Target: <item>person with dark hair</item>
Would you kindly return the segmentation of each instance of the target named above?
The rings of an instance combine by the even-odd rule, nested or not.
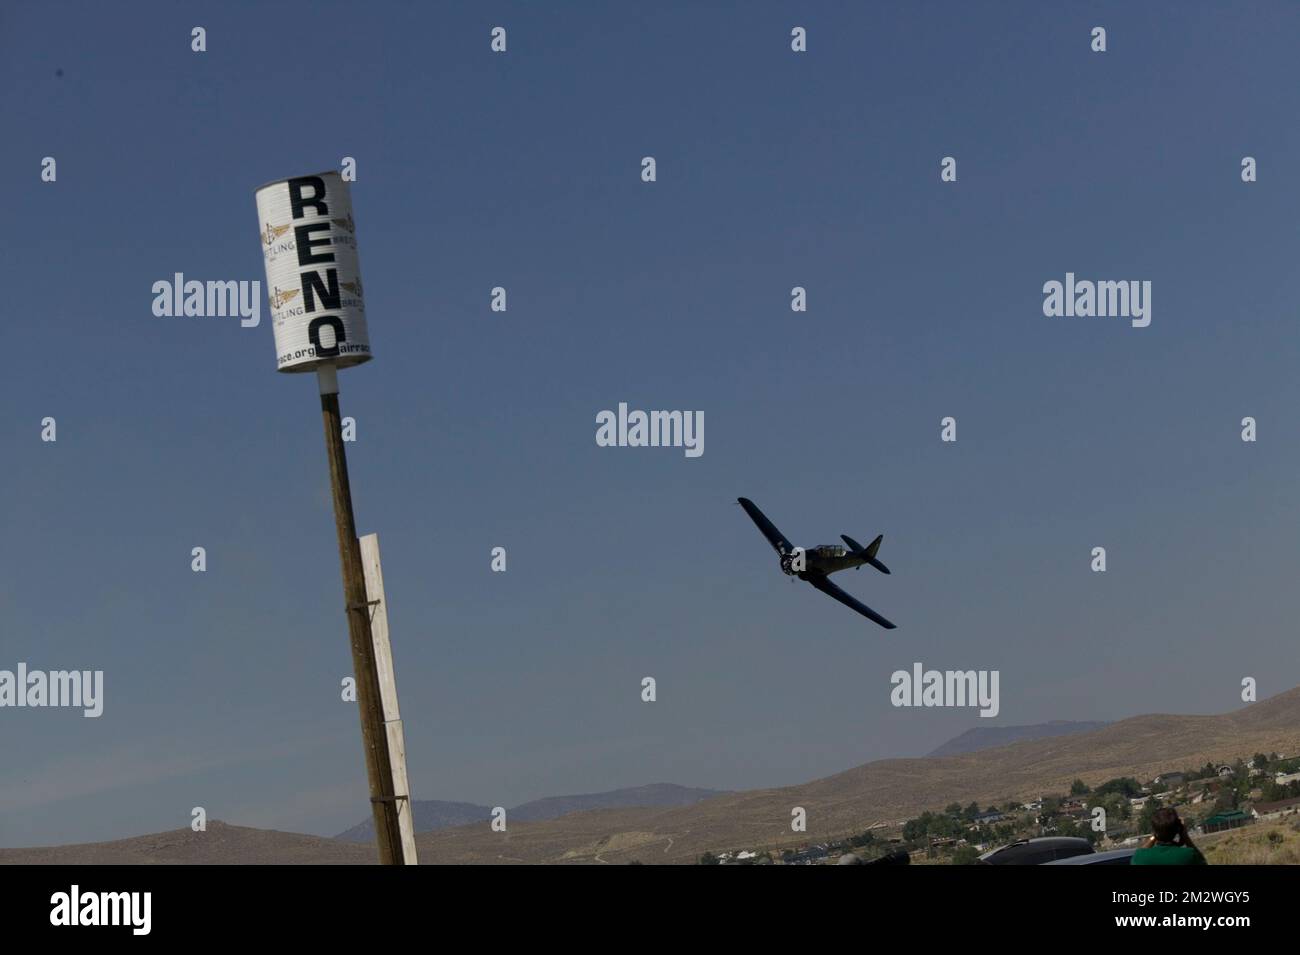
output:
[[[1156,810],[1152,815],[1152,825],[1153,835],[1142,848],[1135,852],[1131,860],[1132,865],[1207,865],[1204,855],[1192,842],[1185,826],[1175,809],[1166,807]]]

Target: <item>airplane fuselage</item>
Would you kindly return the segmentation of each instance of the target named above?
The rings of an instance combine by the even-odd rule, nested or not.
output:
[[[886,629],[895,629],[896,625],[830,581],[828,576],[842,570],[869,565],[885,575],[891,571],[877,557],[884,535],[878,535],[865,547],[851,537],[840,535],[847,547],[834,544],[822,545],[807,549],[794,546],[750,499],[741,497],[736,500],[779,556],[781,570],[784,574],[802,579],[818,590]]]
[[[801,572],[794,570],[795,560],[791,557],[782,558],[781,566],[784,573],[807,580],[810,575],[828,575],[839,571],[860,567],[868,562],[864,559],[850,553],[845,547],[838,545],[819,545],[804,550],[805,570]]]

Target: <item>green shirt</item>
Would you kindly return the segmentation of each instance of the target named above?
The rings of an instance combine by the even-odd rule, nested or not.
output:
[[[1208,863],[1196,847],[1158,843],[1151,847],[1137,850],[1131,858],[1131,865],[1204,865]]]

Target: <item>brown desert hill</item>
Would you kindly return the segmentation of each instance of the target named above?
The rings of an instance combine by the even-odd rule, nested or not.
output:
[[[316,836],[230,825],[212,819],[204,832],[194,832],[187,828],[107,842],[64,846],[0,849],[0,864],[150,865],[156,864],[364,864],[377,862],[375,847],[343,842]]]
[[[1255,752],[1300,753],[1300,692],[1297,688],[1226,714],[1214,716],[1146,715],[1119,721],[1091,733],[1032,740],[958,756],[877,761],[799,786],[727,794],[683,808],[579,813],[547,822],[510,824],[507,833],[492,833],[486,825],[422,834],[419,843],[423,862],[687,862],[708,851],[796,846],[857,833],[878,822],[899,822],[953,802],[990,804],[1067,792],[1075,777],[1093,786],[1118,775],[1150,778],[1158,773],[1251,756]],[[790,831],[791,810],[798,805],[807,811],[807,832]]]
[[[1035,739],[1090,732],[1103,728],[1107,723],[1103,721],[1051,721],[1046,723],[1014,726],[974,727],[947,741],[925,755],[929,757],[959,755]]]
[[[1146,715],[1115,722],[1095,732],[1026,741],[956,756],[880,760],[798,786],[725,794],[682,807],[593,809],[543,821],[508,820],[508,832],[492,832],[487,822],[419,834],[417,839],[422,863],[680,863],[693,861],[706,851],[792,847],[858,833],[877,822],[898,822],[955,802],[988,805],[1066,792],[1075,777],[1093,786],[1118,775],[1148,779],[1159,773],[1245,758],[1258,751],[1300,754],[1300,692],[1297,688],[1226,714],[1214,716]],[[185,829],[108,843],[0,850],[0,863],[151,864],[257,863],[270,864],[374,863],[376,855],[373,845],[209,822],[206,834]],[[807,810],[807,832],[789,830],[793,807]]]

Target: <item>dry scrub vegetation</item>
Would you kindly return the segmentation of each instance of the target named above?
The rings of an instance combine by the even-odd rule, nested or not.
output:
[[[1212,843],[1207,836],[1199,842],[1208,863],[1214,865],[1300,865],[1300,821],[1292,820],[1258,824],[1229,831],[1214,837]]]

